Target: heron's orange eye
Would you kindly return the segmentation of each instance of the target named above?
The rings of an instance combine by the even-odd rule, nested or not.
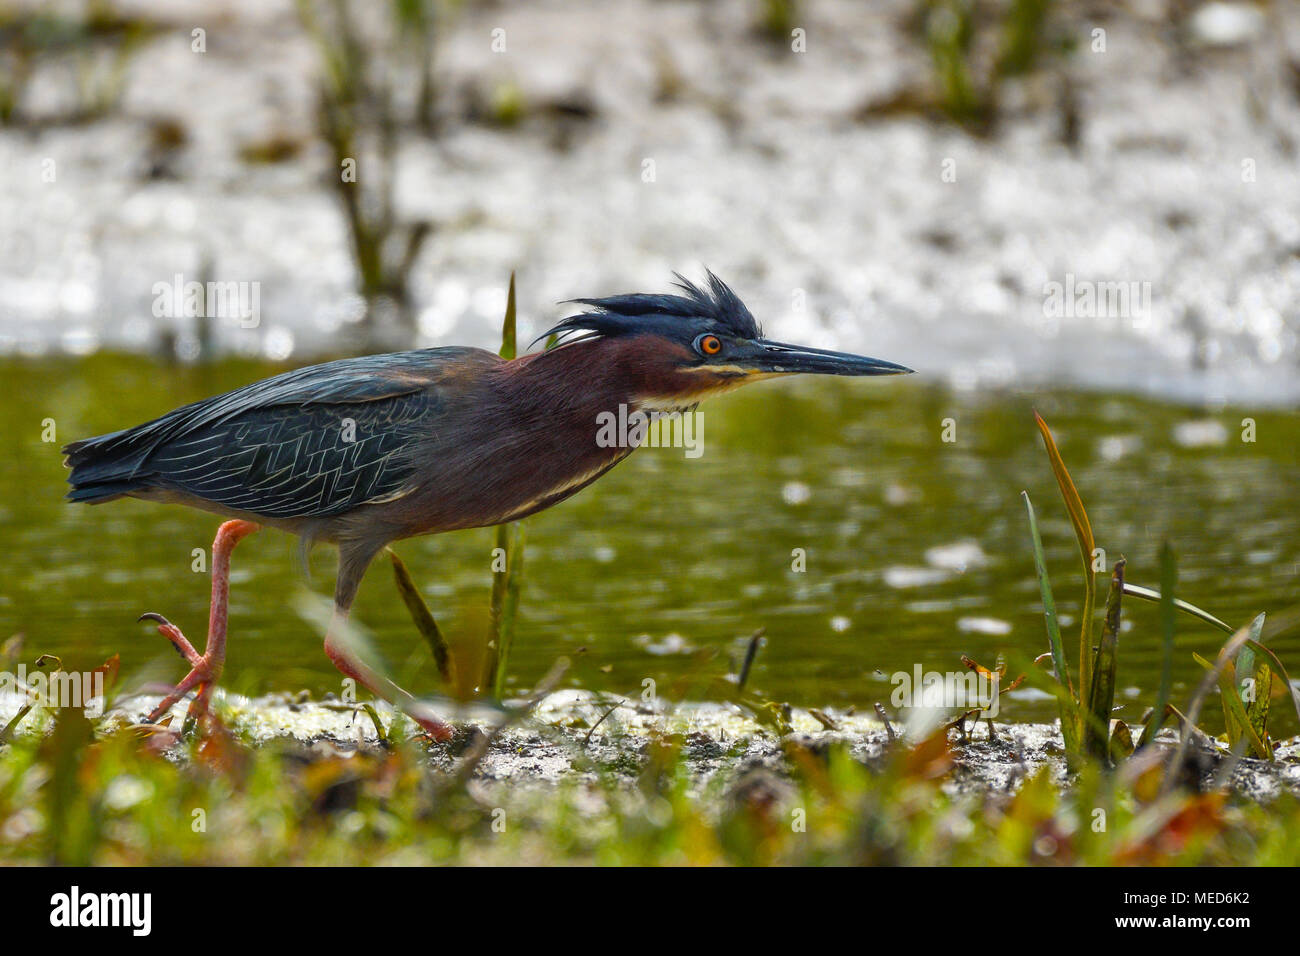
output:
[[[718,354],[722,349],[722,344],[719,338],[713,335],[704,335],[698,341],[698,347],[703,354],[711,356]]]

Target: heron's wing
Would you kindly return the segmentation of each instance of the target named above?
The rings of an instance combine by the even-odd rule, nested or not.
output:
[[[143,489],[173,489],[229,508],[270,517],[324,517],[399,495],[414,472],[409,453],[414,438],[427,432],[440,414],[439,386],[450,370],[500,361],[489,353],[474,349],[433,349],[332,362],[297,370],[179,409],[146,425],[69,445],[67,450],[74,499],[94,501]]]
[[[147,465],[153,483],[234,509],[273,518],[329,516],[400,495],[415,471],[409,453],[412,442],[438,412],[436,396],[424,391],[361,402],[293,406],[279,405],[242,413],[170,441],[154,452]]]

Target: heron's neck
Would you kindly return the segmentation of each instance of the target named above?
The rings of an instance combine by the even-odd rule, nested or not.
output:
[[[648,396],[664,392],[672,372],[667,363],[652,356],[632,337],[591,340],[520,358],[500,366],[505,396],[516,413],[555,421],[572,418],[595,426],[595,416],[602,412],[619,412],[620,408],[635,409],[647,404]]]

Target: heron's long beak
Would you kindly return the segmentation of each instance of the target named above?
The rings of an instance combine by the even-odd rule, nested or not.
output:
[[[864,376],[908,374],[912,369],[885,360],[846,353],[802,347],[761,339],[748,343],[747,347],[732,356],[737,365],[753,373],[768,374],[793,374],[798,373]]]

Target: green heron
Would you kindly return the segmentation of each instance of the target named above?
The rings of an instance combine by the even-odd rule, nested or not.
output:
[[[99,503],[125,497],[184,504],[224,516],[213,546],[209,633],[202,655],[160,614],[146,613],[192,668],[146,719],[155,721],[192,690],[191,717],[203,716],[224,665],[230,556],[238,541],[265,524],[300,536],[305,553],[316,542],[334,542],[339,554],[333,617],[324,650],[339,670],[410,715],[437,740],[449,738],[451,728],[424,709],[412,696],[362,662],[341,635],[362,576],[374,557],[395,539],[512,522],[559,503],[595,481],[634,450],[599,440],[597,423],[620,410],[687,411],[709,396],[767,377],[804,373],[862,376],[906,373],[912,370],[883,360],[768,341],[737,294],[710,272],[705,288],[677,276],[682,294],[628,294],[572,301],[587,307],[538,337],[557,336],[556,347],[508,361],[480,348],[446,347],[343,359],[292,371],[183,407],[136,427],[68,444],[70,501]]]

